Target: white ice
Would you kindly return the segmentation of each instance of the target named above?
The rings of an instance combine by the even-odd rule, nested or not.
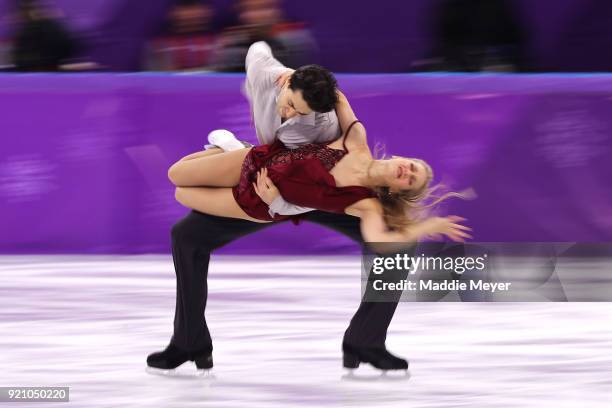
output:
[[[0,386],[70,386],[70,404],[29,403],[33,407],[57,406],[92,407],[334,407],[347,406],[382,407],[609,407],[612,395],[612,303],[400,303],[390,330],[387,345],[392,352],[410,359],[409,377],[381,377],[375,370],[363,366],[351,377],[341,367],[341,336],[359,302],[360,272],[359,257],[213,257],[211,261],[207,318],[213,337],[215,367],[209,375],[192,378],[193,364],[180,369],[177,377],[154,376],[145,372],[146,354],[165,348],[171,335],[175,301],[175,276],[170,256],[0,256],[0,345],[2,364]]]

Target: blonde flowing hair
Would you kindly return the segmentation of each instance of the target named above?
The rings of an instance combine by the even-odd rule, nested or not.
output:
[[[427,175],[425,182],[421,188],[417,190],[404,190],[397,192],[391,192],[389,187],[383,186],[374,187],[373,190],[377,195],[383,207],[383,215],[386,225],[392,230],[402,230],[427,217],[431,209],[448,198],[455,197],[464,199],[468,198],[468,193],[444,192],[446,188],[443,184],[439,184],[429,187],[434,176],[432,168],[424,161],[420,159],[412,158],[410,159],[421,163],[426,170]],[[380,156],[379,160],[385,159],[385,155],[379,153],[384,149],[377,145],[375,152],[375,156]]]

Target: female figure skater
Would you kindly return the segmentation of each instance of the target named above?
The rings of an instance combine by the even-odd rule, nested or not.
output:
[[[435,188],[429,188],[433,175],[430,166],[422,160],[397,157],[384,160],[374,160],[367,144],[365,128],[356,118],[345,96],[339,91],[339,102],[336,110],[341,128],[347,129],[342,138],[328,144],[308,144],[295,149],[288,149],[278,140],[271,144],[220,153],[213,151],[200,152],[184,157],[169,169],[168,176],[176,187],[176,200],[187,207],[215,216],[239,218],[257,222],[281,221],[291,217],[284,215],[269,215],[268,205],[280,193],[285,200],[296,205],[359,217],[362,234],[366,242],[413,242],[426,237],[437,238],[444,235],[455,241],[462,241],[470,237],[470,228],[461,224],[464,219],[456,216],[419,218],[419,210],[425,208],[421,201],[429,197]],[[456,193],[449,193],[437,199],[430,206]]]

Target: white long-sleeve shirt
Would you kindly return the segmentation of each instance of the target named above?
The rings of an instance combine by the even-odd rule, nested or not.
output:
[[[332,141],[340,137],[341,131],[335,111],[324,113],[313,112],[308,115],[297,115],[281,123],[281,118],[277,110],[277,99],[281,89],[275,83],[278,77],[289,69],[275,59],[270,48],[267,43],[260,41],[251,45],[248,51],[245,62],[246,74],[245,91],[250,104],[258,140],[262,144],[270,144],[277,138],[289,148],[295,148],[308,143],[324,143]],[[294,215],[314,210],[311,208],[295,206],[279,197],[270,204],[270,214],[276,213],[284,215]]]

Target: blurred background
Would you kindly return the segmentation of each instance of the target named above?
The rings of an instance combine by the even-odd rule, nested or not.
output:
[[[253,41],[267,40],[279,60],[291,67],[317,62],[336,72],[340,84],[367,129],[371,144],[384,143],[388,153],[425,158],[433,165],[437,179],[457,191],[474,187],[476,200],[447,203],[441,211],[466,216],[479,241],[555,241],[612,242],[611,140],[612,120],[612,48],[612,2],[598,0],[431,0],[356,2],[257,0],[87,0],[0,0],[0,133],[0,224],[7,233],[0,237],[0,253],[169,253],[169,228],[188,211],[173,200],[173,189],[166,177],[167,168],[180,157],[201,149],[210,130],[226,127],[244,140],[255,142],[248,104],[241,92],[246,50]],[[311,225],[294,226],[285,224],[235,242],[223,250],[229,253],[321,253],[356,252],[358,248],[344,238]]]
[[[153,71],[199,70],[239,72],[243,70],[243,58],[249,44],[257,40],[267,40],[280,60],[291,66],[298,66],[308,62],[319,63],[336,72],[406,72],[442,70],[475,72],[480,71],[544,72],[609,71],[612,67],[612,3],[598,0],[438,0],[330,2],[323,0],[304,2],[272,0],[149,0],[145,3],[125,0],[0,0],[0,64],[7,70],[30,71],[52,70]]]

